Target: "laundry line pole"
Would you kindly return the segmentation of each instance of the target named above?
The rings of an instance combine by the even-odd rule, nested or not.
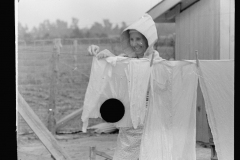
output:
[[[55,103],[56,97],[57,88],[56,87],[58,75],[58,65],[60,52],[60,48],[62,47],[61,43],[61,39],[54,39],[54,44],[52,56],[50,62],[51,70],[52,76],[51,74],[50,89],[49,101],[48,114],[48,122],[47,127],[50,132],[54,135],[55,135],[56,127],[55,111],[56,105]]]

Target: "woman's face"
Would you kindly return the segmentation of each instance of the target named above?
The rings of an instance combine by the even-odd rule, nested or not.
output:
[[[138,32],[131,32],[130,35],[130,45],[135,53],[139,58],[142,58],[144,56],[144,52],[145,52],[148,46],[146,38],[140,33]]]

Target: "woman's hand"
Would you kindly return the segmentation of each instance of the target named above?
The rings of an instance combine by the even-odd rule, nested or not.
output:
[[[109,51],[110,50],[105,49],[105,50],[99,52],[96,56],[98,59],[106,58],[112,56],[116,56],[114,54]]]
[[[88,51],[90,55],[94,56],[95,54],[95,57],[98,53],[100,48],[98,47],[100,46],[95,45],[91,45],[88,47]]]

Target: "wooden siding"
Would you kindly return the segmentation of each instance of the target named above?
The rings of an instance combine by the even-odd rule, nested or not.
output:
[[[234,59],[234,23],[235,5],[235,1],[233,0],[220,0],[220,59]]]
[[[235,0],[230,0],[230,59],[234,59],[235,49]]]
[[[181,0],[169,0],[171,1],[165,0],[160,1],[157,5],[156,5],[148,11],[146,12],[150,15],[151,15],[152,18],[155,19],[163,14],[174,6],[181,2]]]
[[[198,50],[199,59],[220,59],[220,46],[219,48],[220,40],[219,5],[219,0],[201,0],[199,1],[176,16],[176,54],[175,56],[176,60],[189,59],[195,59],[195,50]]]

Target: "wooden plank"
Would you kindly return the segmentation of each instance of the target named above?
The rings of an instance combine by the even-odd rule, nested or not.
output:
[[[112,157],[103,152],[95,150],[96,154],[103,157],[108,159],[110,160],[114,159]]]
[[[195,3],[199,1],[200,0],[182,0],[181,6],[181,10],[187,9],[189,7]]]
[[[234,59],[235,43],[235,0],[230,0],[230,16],[229,14],[230,18],[230,59]]]
[[[56,139],[53,136],[47,129],[41,121],[27,103],[21,95],[22,94],[18,93],[18,103],[17,107],[18,111],[34,132],[37,135],[44,145],[54,157],[57,160],[71,160],[70,156],[66,153],[58,143]]]
[[[166,14],[166,18],[168,19],[172,19],[177,16],[180,12],[180,4],[177,4],[173,9],[169,10]]]
[[[175,60],[180,60],[180,53],[179,55],[180,51],[180,41],[181,37],[180,33],[181,35],[180,29],[181,31],[181,27],[182,25],[181,24],[182,22],[180,17],[181,13],[179,15],[175,17],[175,31],[176,35],[175,44]]]
[[[212,7],[210,9],[209,16],[207,15],[205,16],[209,17],[209,26],[211,26],[211,27],[208,31],[210,32],[207,34],[212,35],[209,38],[210,43],[209,44],[209,51],[206,55],[206,58],[208,53],[208,55],[212,55],[211,58],[212,59],[219,60],[220,58],[220,36],[219,31],[220,33],[219,16],[219,0],[215,0],[210,2]]]
[[[220,59],[230,59],[230,40],[230,15],[229,17],[230,9],[230,0],[220,0]]]
[[[180,4],[177,4],[173,9],[169,10],[165,13],[153,20],[156,22],[159,23],[161,22],[162,23],[168,23],[175,22],[175,18],[180,12]]]
[[[62,127],[63,127],[71,120],[81,115],[83,110],[83,108],[81,108],[77,110],[68,115],[56,123],[56,128],[55,126],[56,130],[57,130]]]
[[[182,1],[180,0],[164,0],[162,1],[148,11],[147,12],[153,19],[154,20],[158,17],[160,16],[170,9]],[[158,23],[157,20],[156,23]]]
[[[196,29],[197,28],[199,27],[196,25],[195,18],[197,16],[195,12],[195,14],[189,14],[190,12],[194,12],[194,11],[196,8],[197,10],[196,5],[194,5],[190,7],[188,11],[189,12],[188,15],[189,15],[188,22],[188,27],[189,39],[188,37],[189,44],[188,49],[189,47],[188,52],[188,59],[191,60],[195,59],[196,58],[195,53],[196,49],[198,52],[198,48],[195,44],[195,42],[197,38],[195,37]]]

